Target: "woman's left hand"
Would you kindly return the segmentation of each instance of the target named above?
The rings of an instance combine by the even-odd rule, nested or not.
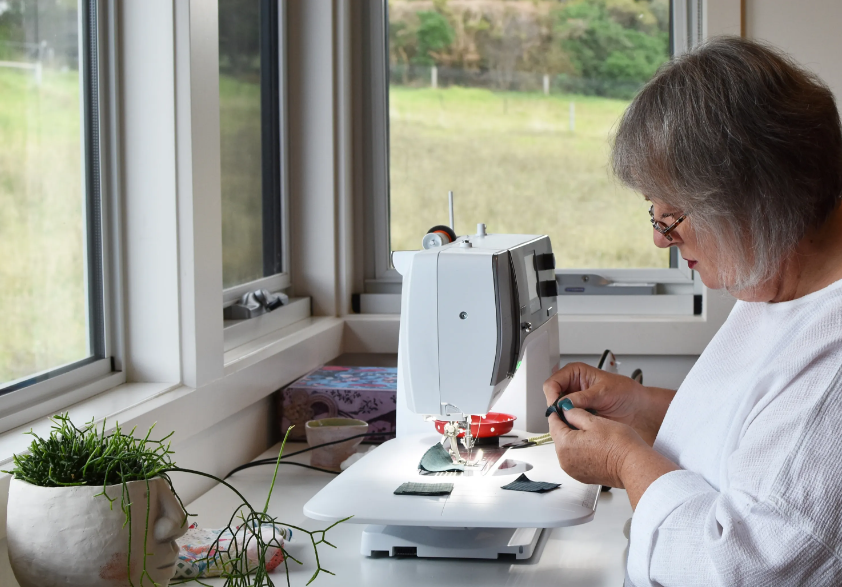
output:
[[[632,451],[645,449],[652,450],[632,427],[628,425],[593,415],[582,409],[573,408],[565,412],[565,418],[580,430],[571,430],[554,412],[549,418],[550,433],[554,441],[557,455],[561,466],[567,474],[581,482],[589,484],[599,484],[620,488],[624,487],[623,472],[627,458]]]
[[[626,424],[599,417],[575,407],[564,412],[566,419],[579,430],[570,429],[554,412],[549,417],[550,433],[554,441],[559,463],[565,472],[578,481],[589,484],[598,484],[625,489],[633,509],[650,485],[662,475],[680,469],[677,465],[648,445],[633,428]]]

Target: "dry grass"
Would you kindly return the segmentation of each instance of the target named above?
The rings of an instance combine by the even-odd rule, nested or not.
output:
[[[445,89],[416,89],[394,86],[390,89],[391,229],[393,250],[418,249],[423,235],[434,224],[447,224],[447,190],[456,192],[456,233],[474,233],[477,222],[485,222],[492,233],[549,234],[560,267],[668,267],[668,253],[653,246],[646,205],[641,197],[616,183],[608,169],[609,135],[628,102],[594,97],[492,92],[488,90],[452,87]],[[575,101],[575,131],[569,131],[569,104]]]

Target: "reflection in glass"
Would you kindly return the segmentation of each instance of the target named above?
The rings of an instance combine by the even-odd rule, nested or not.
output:
[[[84,359],[91,355],[86,284],[86,211],[81,136],[78,4],[53,0],[0,0],[0,317],[0,386]]]
[[[669,0],[572,0],[562,3],[552,0],[464,2],[389,0],[390,225],[392,250],[417,249],[430,226],[447,223],[447,191],[456,192],[456,234],[473,233],[477,222],[487,222],[489,232],[551,235],[558,268],[636,267],[669,267],[668,252],[654,248],[644,199],[617,184],[608,166],[610,132],[633,96],[669,56]]]
[[[222,211],[223,271],[223,287],[228,288],[264,277],[263,257],[261,103],[260,4],[259,0],[219,0],[219,45]]]

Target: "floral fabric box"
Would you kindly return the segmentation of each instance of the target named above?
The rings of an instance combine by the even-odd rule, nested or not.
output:
[[[310,420],[334,417],[355,418],[369,422],[369,432],[384,432],[392,435],[372,438],[371,442],[381,442],[394,437],[396,416],[397,369],[392,367],[350,367],[326,366],[315,370],[290,385],[281,392],[281,430],[284,434],[290,424],[295,426],[290,434],[290,439],[303,440],[305,436],[305,423]]]

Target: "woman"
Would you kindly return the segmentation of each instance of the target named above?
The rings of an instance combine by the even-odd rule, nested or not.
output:
[[[631,104],[618,127],[612,163],[618,178],[650,199],[656,246],[677,248],[709,289],[726,289],[739,299],[727,321],[709,344],[677,392],[648,387],[579,363],[565,366],[544,384],[548,403],[559,401],[572,430],[553,413],[549,422],[561,467],[580,481],[625,488],[635,511],[631,526],[626,585],[842,585],[842,263],[842,133],[833,95],[819,80],[770,47],[737,38],[715,39],[664,66]]]

